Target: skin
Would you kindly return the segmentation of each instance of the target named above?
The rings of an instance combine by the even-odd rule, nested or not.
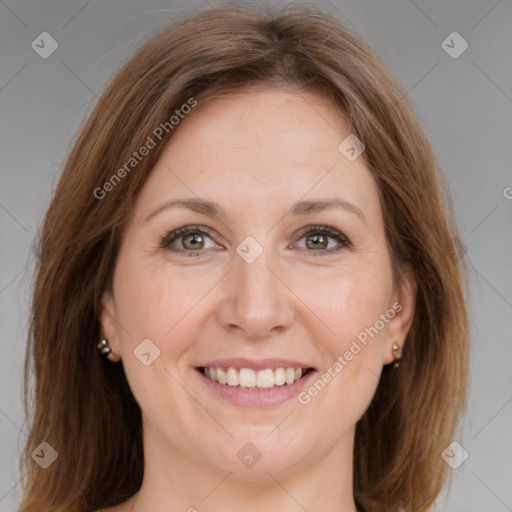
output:
[[[215,99],[198,105],[180,124],[139,195],[116,264],[112,291],[104,292],[100,320],[103,334],[113,347],[112,361],[122,361],[128,380],[143,413],[145,472],[142,489],[126,502],[109,510],[119,512],[132,511],[205,510],[212,512],[279,510],[356,512],[352,489],[352,459],[355,427],[373,398],[383,366],[393,362],[392,343],[403,346],[414,314],[414,278],[411,269],[403,268],[400,284],[393,281],[377,185],[361,157],[351,162],[338,149],[338,145],[352,132],[340,113],[327,99],[313,93],[300,94],[272,89],[260,89]],[[256,359],[278,357],[303,361],[319,370],[315,380],[348,350],[356,336],[377,321],[397,301],[403,309],[305,406],[295,397],[270,408],[241,408],[209,392],[194,367],[210,359],[228,357]],[[204,235],[204,255],[192,258],[159,246],[171,229],[191,224],[211,229],[212,235]],[[196,197],[220,203],[227,212],[220,220],[181,208],[165,209],[145,222],[151,212],[168,199]],[[359,207],[365,220],[345,209],[331,209],[294,218],[285,215],[296,201],[339,197]],[[333,227],[351,240],[352,246],[328,253],[340,243],[329,236],[329,247],[313,248],[307,233],[296,235],[301,229],[312,224]],[[132,351],[147,337],[160,349],[160,356],[145,367]],[[250,235],[263,247],[263,253],[249,265],[235,250]],[[236,454],[250,440],[263,455],[257,464],[247,469]],[[183,235],[171,247],[194,252],[182,246]]]

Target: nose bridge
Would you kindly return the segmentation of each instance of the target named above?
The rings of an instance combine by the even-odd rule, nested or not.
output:
[[[235,265],[235,274],[239,287],[238,294],[243,289],[246,293],[240,298],[255,300],[264,300],[267,305],[276,297],[278,284],[276,274],[276,268],[273,273],[269,268],[276,267],[275,260],[270,253],[271,249],[267,248],[254,261],[249,262],[240,257]]]
[[[280,262],[275,253],[269,246],[265,247],[254,239],[247,238],[237,248],[237,252],[234,256],[233,268],[229,275],[228,292],[222,305],[220,318],[225,327],[236,326],[246,332],[248,337],[266,337],[274,330],[281,330],[291,322],[293,317],[293,310],[288,289],[279,277]]]

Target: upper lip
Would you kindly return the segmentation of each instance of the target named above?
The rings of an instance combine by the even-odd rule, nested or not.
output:
[[[269,358],[261,360],[252,360],[244,358],[225,358],[223,359],[217,359],[203,363],[198,367],[212,367],[227,368],[231,367],[236,368],[249,368],[255,370],[274,369],[282,367],[285,368],[300,368],[305,369],[312,368],[312,366],[299,361],[279,358]]]

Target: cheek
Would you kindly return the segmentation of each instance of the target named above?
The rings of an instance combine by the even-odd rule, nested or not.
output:
[[[382,366],[382,361],[387,323],[395,316],[389,310],[389,302],[392,285],[391,270],[385,266],[385,258],[381,258],[383,262],[367,268],[360,267],[338,273],[330,278],[318,281],[318,286],[307,288],[308,305],[318,317],[315,321],[323,335],[317,337],[317,349],[323,354],[322,361],[323,365],[316,381],[303,397],[302,403],[316,400],[319,414],[335,412],[347,420],[347,425],[358,420],[369,404],[377,387]]]
[[[302,293],[307,297],[307,304],[317,316],[317,322],[322,322],[327,329],[322,329],[329,333],[328,337],[330,341],[326,343],[331,353],[341,354],[348,349],[348,345],[361,334],[360,338],[364,339],[365,330],[378,323],[378,332],[385,331],[385,323],[383,327],[379,319],[388,310],[392,284],[390,271],[384,267],[376,271],[366,271],[362,269],[343,270],[316,282],[316,286],[307,286]]]
[[[120,317],[125,319],[129,326],[128,330],[132,333],[132,338],[151,337],[165,345],[167,340],[172,337],[173,331],[190,325],[189,314],[193,312],[200,299],[207,294],[214,284],[214,279],[205,277],[204,273],[199,276],[192,268],[175,270],[169,266],[162,268],[152,268],[133,271],[119,271],[119,294],[122,302],[118,308],[118,313]]]
[[[158,422],[166,422],[173,411],[183,406],[189,398],[179,383],[185,382],[187,368],[180,364],[183,354],[190,350],[203,328],[200,299],[211,289],[215,282],[213,278],[208,279],[195,277],[191,269],[176,271],[168,267],[153,268],[138,266],[133,262],[119,267],[116,279],[117,312],[119,323],[123,327],[119,329],[123,355],[123,363],[129,384],[136,399],[143,407],[144,413]],[[150,364],[146,367],[140,354],[149,352]],[[145,347],[143,352],[139,347]]]

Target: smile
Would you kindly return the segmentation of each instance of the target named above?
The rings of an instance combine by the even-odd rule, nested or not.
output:
[[[230,367],[226,368],[218,367],[200,367],[199,370],[204,376],[217,383],[227,386],[248,391],[261,391],[279,387],[292,385],[313,370],[312,368],[279,367],[274,369],[270,368],[255,370],[251,368],[238,368]]]

